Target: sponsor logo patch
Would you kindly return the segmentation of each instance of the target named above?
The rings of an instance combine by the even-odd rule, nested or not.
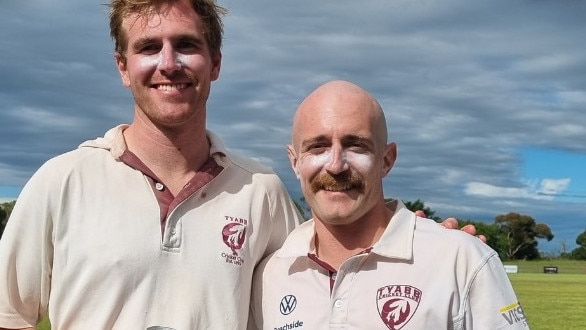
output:
[[[517,302],[510,305],[503,307],[499,311],[503,317],[508,323],[510,325],[517,323],[521,323],[526,324],[526,318],[522,307],[519,302]]]
[[[288,315],[292,313],[295,309],[297,305],[297,300],[295,296],[293,295],[288,295],[284,297],[283,297],[280,303],[280,311],[282,315]]]
[[[384,324],[391,330],[398,330],[402,328],[408,323],[415,313],[419,305],[422,294],[421,290],[409,285],[390,285],[378,289],[376,297],[377,304],[379,315]]]

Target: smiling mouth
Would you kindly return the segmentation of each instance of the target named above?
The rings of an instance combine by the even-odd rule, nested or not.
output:
[[[353,185],[348,183],[349,184],[341,184],[332,186],[330,185],[326,186],[322,186],[321,189],[331,192],[341,192],[353,189],[354,187]]]
[[[153,86],[158,90],[163,91],[178,91],[186,89],[186,88],[191,85],[184,83],[180,84],[157,84]]]

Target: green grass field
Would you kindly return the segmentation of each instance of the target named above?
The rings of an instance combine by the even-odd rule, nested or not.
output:
[[[586,329],[586,315],[585,311],[586,301],[586,261],[555,260],[551,261],[525,261],[505,262],[506,265],[517,265],[519,273],[508,274],[525,312],[527,319],[532,330],[579,330]],[[558,266],[558,274],[543,274],[543,268],[547,266]],[[50,323],[46,320],[37,326],[38,330],[50,330]]]
[[[526,261],[505,262],[506,265],[518,265],[518,274],[508,274],[522,305],[529,323],[532,330],[570,330],[586,328],[586,314],[584,310],[586,303],[586,262],[582,261],[559,260]],[[558,274],[543,274],[543,267],[552,266],[558,267]]]
[[[532,330],[564,330],[585,329],[586,325],[586,316],[584,312],[584,306],[586,306],[586,276],[582,274],[560,274],[518,273],[509,275],[518,297],[524,309],[527,319]]]

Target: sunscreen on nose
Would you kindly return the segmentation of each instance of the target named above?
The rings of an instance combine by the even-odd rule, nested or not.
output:
[[[157,54],[158,55],[146,56],[139,60],[139,64],[141,68],[146,70],[156,68],[161,68],[164,63],[164,57],[162,51]],[[193,62],[192,55],[181,54],[175,54],[173,61],[175,66],[180,67],[184,67]]]
[[[342,151],[340,156],[343,166],[347,164],[360,171],[369,171],[373,166],[373,162],[370,154],[358,153],[351,151]],[[331,149],[320,154],[314,155],[313,154],[307,155],[299,160],[298,167],[303,167],[312,171],[316,171],[329,165],[335,160]],[[295,172],[299,180],[300,170],[296,168]]]

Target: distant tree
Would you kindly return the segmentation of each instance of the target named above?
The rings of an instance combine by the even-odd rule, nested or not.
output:
[[[513,260],[514,259],[525,259],[527,260],[538,259],[540,256],[537,246],[538,244],[537,239],[547,239],[549,242],[554,237],[548,225],[541,223],[536,223],[534,219],[530,216],[512,212],[504,215],[499,215],[495,217],[495,224],[499,225],[501,229],[506,236],[506,252],[505,259]]]
[[[487,240],[486,244],[496,251],[501,259],[506,259],[508,251],[507,237],[506,233],[502,230],[501,226],[495,223],[488,223],[480,221],[464,220],[459,220],[460,227],[470,224],[474,225],[476,229],[477,234],[481,234],[485,236]]]
[[[578,247],[571,252],[572,259],[582,260],[586,260],[586,230],[577,236],[576,240],[576,244],[578,244]]]
[[[6,212],[0,204],[0,237],[2,237],[3,232],[7,222],[7,217]]]
[[[408,209],[414,212],[418,210],[420,210],[424,211],[427,217],[427,218],[435,220],[437,222],[443,220],[439,217],[435,215],[435,211],[434,211],[428,207],[426,207],[424,202],[422,200],[418,199],[417,200],[412,202],[410,201],[403,201],[403,202],[407,208]],[[386,199],[387,202],[391,199]]]
[[[16,202],[17,201],[14,201],[10,202],[0,203],[0,237],[2,236],[3,232],[14,206]]]
[[[311,218],[311,210],[306,201],[305,197],[301,197],[299,201],[293,201],[296,207],[304,220],[307,220]]]

